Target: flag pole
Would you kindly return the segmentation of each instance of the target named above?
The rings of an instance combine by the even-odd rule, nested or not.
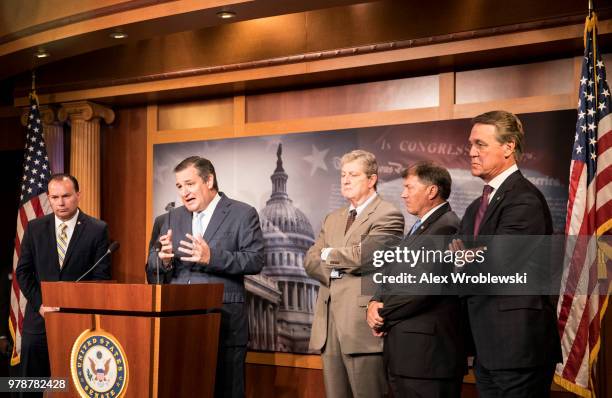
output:
[[[31,88],[30,97],[34,99],[36,101],[37,105],[39,104],[38,99],[36,93],[36,77],[35,70],[32,70],[31,75]]]

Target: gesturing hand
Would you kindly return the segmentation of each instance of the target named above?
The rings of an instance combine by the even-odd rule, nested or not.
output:
[[[159,237],[159,241],[162,245],[161,249],[158,255],[164,265],[167,266],[170,262],[174,255],[172,245],[172,231],[170,228],[166,234]]]
[[[210,259],[210,248],[206,241],[202,237],[198,236],[193,236],[190,234],[186,234],[186,236],[189,241],[181,240],[179,245],[178,251],[189,255],[189,257],[179,257],[183,261],[189,261],[199,263],[204,265],[209,263]]]

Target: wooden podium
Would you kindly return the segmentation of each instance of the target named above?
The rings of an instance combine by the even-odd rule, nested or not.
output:
[[[105,374],[103,365],[94,366],[96,361],[103,363],[105,359],[100,351],[111,357],[114,350],[109,351],[103,347],[76,358],[82,363],[71,366],[71,353],[77,338],[86,336],[89,329],[109,334],[115,338],[125,355],[125,360],[112,365],[115,373],[125,377],[126,381],[122,397],[213,397],[221,313],[209,311],[222,307],[223,284],[168,285],[125,284],[94,282],[42,282],[43,303],[47,306],[61,307],[61,312],[46,313],[45,321],[52,377],[68,378],[68,393],[55,393],[46,395],[79,397],[79,392],[73,381],[73,369],[81,366],[91,380],[98,368],[102,379]]]

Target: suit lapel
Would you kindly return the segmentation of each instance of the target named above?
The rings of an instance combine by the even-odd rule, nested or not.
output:
[[[204,234],[204,240],[209,243],[215,234],[223,222],[226,217],[229,213],[229,209],[231,202],[221,193],[221,199],[217,205],[213,213],[210,221],[208,225]]]
[[[437,221],[441,216],[450,210],[450,203],[446,203],[438,209],[427,218],[417,229],[412,235],[406,235],[405,240],[406,243],[409,243],[416,238],[415,237],[420,235],[425,234],[430,225]]]
[[[349,229],[344,235],[343,240],[343,246],[347,246],[349,240],[351,236],[359,227],[361,225],[367,221],[374,212],[381,201],[380,196],[377,194],[370,204],[359,214]],[[343,212],[344,216],[344,220],[345,224],[341,227],[342,229],[341,233],[343,233],[346,226],[346,221],[348,217],[348,208]]]
[[[172,212],[169,216],[170,220],[170,228],[173,232],[173,241],[177,246],[179,241],[181,240],[187,239],[180,233],[187,234],[187,233],[192,234],[192,221],[193,215],[183,206],[170,211]]]
[[[480,231],[482,231],[483,227],[491,216],[495,211],[502,201],[506,193],[512,189],[516,180],[523,176],[522,175],[521,172],[517,170],[508,177],[502,184],[496,192],[489,204],[481,222],[480,227]],[[474,225],[474,219],[471,224]]]
[[[338,247],[342,246],[345,239],[345,235],[344,233],[348,216],[349,207],[343,208],[341,212],[336,215],[334,220],[332,220],[331,225],[330,231],[325,232],[329,235],[330,242],[332,247]]]
[[[50,250],[47,252],[51,253],[51,264],[55,264],[55,265],[59,270],[59,260],[57,250],[57,238],[56,236],[57,232],[55,228],[55,218],[53,212],[47,220],[48,238],[48,243]]]
[[[62,270],[69,266],[69,261],[71,256],[75,249],[82,234],[82,232],[85,227],[86,223],[86,219],[84,213],[80,210],[78,215],[74,230],[70,239],[64,260]],[[58,264],[59,267],[59,261]]]

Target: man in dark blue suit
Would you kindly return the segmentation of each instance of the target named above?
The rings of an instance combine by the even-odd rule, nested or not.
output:
[[[380,286],[379,291],[372,298],[368,306],[366,319],[375,336],[384,337],[383,353],[388,380],[395,397],[406,397],[456,398],[460,396],[463,375],[466,368],[462,328],[460,299],[456,296],[444,294],[433,287],[429,287],[420,292],[385,286]],[[427,249],[444,251],[448,242],[447,238],[458,231],[459,220],[447,201],[451,193],[452,178],[445,168],[429,162],[420,162],[403,171],[404,187],[402,194],[407,211],[419,218],[399,246],[413,250]],[[386,265],[386,274],[397,275],[405,271],[414,271],[417,276],[431,272],[442,275],[448,275],[453,267],[440,264],[418,263],[414,269],[404,263]]]
[[[556,324],[556,303],[549,296],[537,295],[487,295],[466,296],[466,306],[475,352],[475,371],[477,387],[481,397],[496,397],[539,398],[549,396],[555,364],[561,360],[561,346]],[[482,239],[491,236],[505,244],[518,235],[532,237],[552,234],[552,218],[546,200],[540,191],[522,175],[517,166],[523,152],[524,132],[521,122],[514,114],[504,111],[493,111],[478,116],[472,120],[473,125],[469,139],[470,146],[471,172],[485,182],[482,196],[476,199],[466,210],[460,226],[460,235],[468,237],[468,246],[483,247]],[[493,263],[486,266],[499,270],[504,267],[511,267],[517,264],[517,248],[511,248],[511,252],[498,253],[498,259],[508,259],[503,263]],[[464,243],[456,239],[450,247],[454,250],[463,250]],[[520,253],[527,251],[525,247],[521,247]],[[471,265],[466,265],[467,273]]]
[[[245,393],[244,386],[244,363],[246,356],[248,337],[247,314],[245,308],[245,296],[244,275],[259,273],[264,265],[264,250],[263,237],[257,212],[253,207],[230,198],[219,192],[217,178],[212,163],[204,158],[193,156],[184,160],[175,167],[176,186],[183,204],[160,218],[159,236],[152,236],[148,265],[148,272],[153,273],[159,260],[165,278],[171,283],[182,284],[205,283],[223,283],[224,289],[215,392],[215,397],[243,397]],[[158,240],[162,244],[158,252],[154,249]]]
[[[40,281],[73,281],[84,275],[92,265],[105,254],[109,246],[107,223],[84,214],[78,207],[80,194],[78,182],[75,177],[67,174],[58,174],[51,177],[48,186],[48,197],[53,213],[30,221],[23,237],[20,256],[16,271],[16,275],[21,291],[27,299],[27,303],[23,325],[21,348],[21,367],[23,376],[34,377],[50,377],[50,369],[44,320],[45,313],[58,309],[43,305]],[[90,280],[110,279],[110,257],[107,256],[85,279]]]

